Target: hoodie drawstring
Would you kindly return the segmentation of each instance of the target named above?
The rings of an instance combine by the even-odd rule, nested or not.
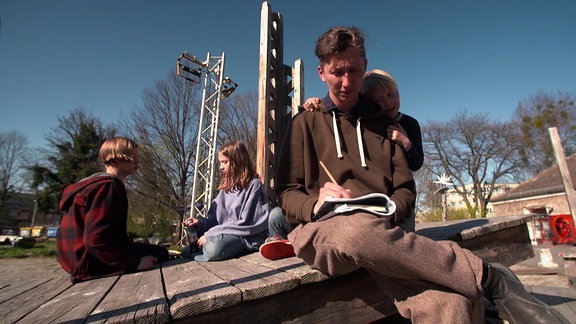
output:
[[[341,149],[341,144],[338,129],[335,111],[332,111],[333,115],[333,123],[334,137],[337,153],[337,157],[342,160],[343,156]]]
[[[367,167],[365,159],[365,151],[364,153],[362,138],[361,133],[360,116],[357,121],[356,130],[358,144],[360,157],[361,161],[361,165],[364,169],[365,168]]]
[[[337,157],[342,160],[343,156],[341,146],[341,142],[340,140],[336,115],[335,111],[332,111],[333,128],[334,132],[334,137],[337,153]],[[367,167],[365,159],[365,155],[361,133],[361,126],[360,119],[358,117],[356,127],[356,132],[359,150],[359,153],[362,167],[365,168]]]

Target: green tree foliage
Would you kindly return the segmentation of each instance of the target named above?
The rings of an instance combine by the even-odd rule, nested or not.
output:
[[[151,237],[155,235],[161,238],[169,238],[173,236],[174,232],[174,222],[176,221],[175,214],[173,210],[161,204],[159,201],[150,199],[138,193],[130,187],[128,187],[128,198],[130,202],[129,216],[129,220],[128,224],[130,233],[137,237]]]
[[[55,211],[63,189],[68,185],[99,171],[102,171],[102,166],[98,164],[98,150],[104,140],[113,136],[114,132],[113,128],[105,128],[100,119],[94,117],[87,113],[81,108],[77,108],[66,117],[60,117],[58,127],[52,129],[52,133],[46,137],[51,147],[44,152],[46,164],[36,163],[29,168],[32,174],[32,187],[38,191],[38,207],[40,211]]]
[[[569,155],[576,152],[576,100],[574,94],[559,92],[556,94],[550,94],[539,90],[537,94],[520,102],[515,113],[514,122],[518,125],[519,133],[518,137],[521,144],[521,148],[518,152],[521,158],[523,169],[528,176],[532,176],[549,167],[555,163],[555,158],[548,130],[551,127],[556,127],[560,136],[565,153]]]

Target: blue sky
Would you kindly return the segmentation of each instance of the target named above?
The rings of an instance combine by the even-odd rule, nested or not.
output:
[[[116,122],[142,103],[143,92],[174,70],[177,57],[185,50],[203,60],[209,51],[213,56],[226,52],[225,74],[240,85],[236,92],[257,91],[260,15],[262,0],[179,1],[165,0],[106,0],[92,1],[70,0],[1,0],[0,5],[0,131],[17,130],[27,136],[31,147],[45,146],[44,136],[75,108],[82,107],[105,122]],[[392,74],[398,82],[401,98],[401,110],[415,117],[423,124],[430,120],[445,121],[464,109],[472,113],[485,112],[494,120],[509,120],[520,101],[535,95],[538,90],[554,93],[561,91],[576,92],[576,2],[571,0],[481,1],[331,1],[269,0],[272,11],[281,13],[284,23],[284,63],[292,66],[295,59],[302,58],[305,70],[305,96],[325,96],[326,88],[318,79],[316,72],[317,61],[313,54],[314,40],[332,25],[356,25],[365,32],[369,68],[382,68]]]

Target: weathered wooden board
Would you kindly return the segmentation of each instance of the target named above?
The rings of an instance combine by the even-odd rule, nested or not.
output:
[[[523,215],[521,216],[512,216],[467,220],[459,220],[444,222],[434,222],[417,224],[417,233],[435,240],[451,240],[456,242],[464,248],[468,249],[478,256],[488,262],[498,262],[503,264],[509,266],[534,256],[533,249],[530,241],[529,234],[526,223],[535,217],[530,215]]]
[[[459,245],[470,250],[479,257],[488,262],[498,262],[503,264],[509,266],[530,258],[534,256],[533,247],[531,244],[529,234],[526,225],[516,225],[511,227],[492,232],[488,235],[480,235],[473,238],[462,241],[458,241]]]
[[[27,279],[11,280],[7,282],[0,282],[0,305],[5,302],[10,300],[17,296],[37,287],[38,286],[46,282],[52,280],[49,278],[44,278],[40,279]]]
[[[196,262],[186,259],[175,260],[164,263],[156,270],[99,279],[72,285],[61,271],[48,273],[46,278],[15,282],[4,282],[0,278],[0,314],[2,322],[43,323],[51,322],[82,323],[118,323],[129,322],[154,323],[177,322],[208,322],[325,323],[330,322],[365,323],[380,319],[396,312],[393,303],[385,297],[365,269],[340,277],[330,277],[306,265],[302,260],[295,257],[272,261],[264,258],[257,252],[239,258],[220,262]],[[453,240],[488,261],[497,261],[508,265],[534,256],[526,225],[531,216],[523,216],[417,224],[418,233],[436,240],[447,239]],[[558,309],[572,322],[576,322],[576,296],[534,291],[535,295]]]
[[[196,262],[185,259],[181,259],[162,264],[162,270],[165,286],[166,295],[169,305],[171,314],[174,319],[190,317],[202,313],[232,306],[241,302],[241,292],[226,281],[214,275]]]
[[[121,276],[111,290],[88,318],[88,322],[93,323],[123,323],[127,322],[150,323],[164,323],[168,321],[170,317],[168,305],[165,297],[162,276],[160,268],[148,271],[128,274]]]
[[[537,216],[534,215],[524,215],[520,216],[508,216],[487,218],[475,219],[469,219],[455,220],[443,222],[429,222],[416,224],[416,233],[425,236],[434,240],[447,240],[460,241],[472,239],[476,237],[483,236],[508,228],[516,226],[522,226]]]
[[[269,260],[263,257],[258,252],[241,257],[240,259],[245,261],[250,262],[273,269],[291,274],[299,279],[301,285],[328,280],[329,276],[309,266],[301,259],[294,257],[276,260]]]
[[[72,286],[71,281],[66,277],[62,276],[55,278],[48,278],[40,284],[36,284],[33,289],[29,289],[5,301],[0,304],[0,314],[4,314],[2,316],[1,322],[6,323],[14,323],[32,312],[42,305],[56,297],[59,294]]]
[[[85,320],[107,294],[120,276],[112,276],[94,280],[78,283],[65,290],[54,298],[41,305],[22,319],[22,323],[83,323]]]
[[[243,301],[258,299],[271,295],[290,290],[300,285],[300,279],[289,274],[238,259],[233,259],[226,262],[204,262],[199,264],[208,270],[208,271],[225,280],[241,291]]]
[[[375,283],[363,269],[346,276],[307,285],[279,294],[256,300],[244,302],[229,308],[198,315],[191,320],[206,323],[328,323],[365,323],[379,319],[396,312],[395,308],[389,300],[383,300],[379,289],[374,289]],[[183,323],[186,321],[177,321],[176,323]]]

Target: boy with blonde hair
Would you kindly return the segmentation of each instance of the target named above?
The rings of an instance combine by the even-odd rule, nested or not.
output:
[[[73,283],[100,277],[130,272],[152,269],[159,263],[169,259],[168,251],[164,247],[148,244],[131,242],[127,234],[128,201],[124,182],[127,176],[137,173],[139,164],[137,143],[124,137],[115,137],[104,142],[99,151],[98,161],[104,164],[105,171],[93,175],[65,188],[58,207],[63,213],[57,238],[57,253],[58,261],[64,270],[70,274]]]

